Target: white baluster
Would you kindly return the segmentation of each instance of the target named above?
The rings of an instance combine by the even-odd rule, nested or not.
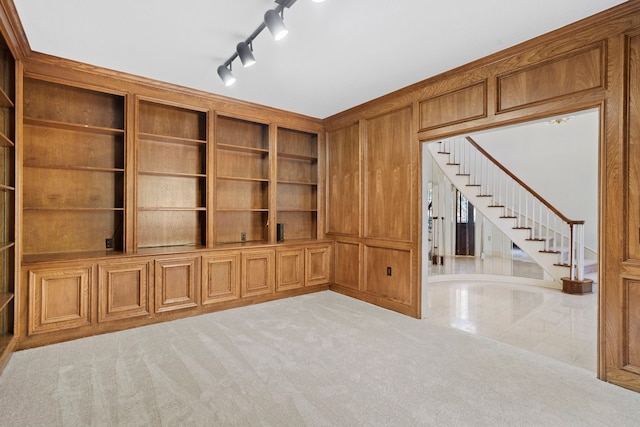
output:
[[[542,225],[543,221],[542,217],[543,213],[543,206],[542,202],[539,202],[539,220],[538,235],[536,235],[540,238],[543,238],[544,234],[543,235]]]
[[[551,234],[550,233],[550,209],[547,208],[546,213],[547,213],[546,218],[546,233],[545,250],[548,251],[550,250],[550,245],[549,247]]]

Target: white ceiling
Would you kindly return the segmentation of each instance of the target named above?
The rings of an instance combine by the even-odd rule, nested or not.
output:
[[[324,118],[372,99],[540,35],[623,2],[619,0],[438,0],[327,0],[323,3],[315,3],[310,0],[299,0],[283,15],[290,34],[283,40],[276,43],[266,29],[254,40],[254,54],[258,62],[251,68],[243,69],[238,59],[233,62],[233,71],[238,80],[232,87],[225,87],[216,73],[217,67],[233,54],[237,43],[246,39],[260,24],[266,11],[278,5],[271,0],[14,0],[32,50],[299,113],[319,118]]]

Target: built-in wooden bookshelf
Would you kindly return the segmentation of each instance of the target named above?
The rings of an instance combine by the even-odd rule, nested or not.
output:
[[[318,193],[318,143],[316,134],[282,128],[278,128],[277,137],[277,222],[284,225],[284,240],[315,239],[317,235]]]
[[[14,338],[15,318],[15,299],[16,225],[15,211],[16,207],[16,180],[15,119],[16,115],[15,110],[16,98],[15,61],[3,38],[0,36],[0,370],[2,369],[13,349],[15,342]]]
[[[11,235],[19,228],[24,230],[19,284],[24,300],[18,299],[24,314],[18,317],[19,344],[24,348],[241,305],[326,289],[332,278],[332,242],[318,240],[319,183],[317,134],[279,128],[270,114],[253,118],[215,109],[217,104],[161,91],[117,92],[118,88],[102,88],[63,77],[36,73],[24,77],[23,151],[18,153],[24,178],[18,185],[22,195],[23,224],[4,230]],[[2,140],[13,157],[4,159],[6,178],[0,186],[8,196],[3,203],[6,212],[15,207],[13,127]],[[275,217],[285,222],[287,243],[276,242]],[[6,249],[6,271],[16,267],[9,263],[18,251],[10,241]],[[0,296],[0,307],[12,308],[9,293]],[[299,121],[300,127],[320,130],[315,122]]]
[[[206,246],[206,214],[207,206],[206,193],[207,151],[207,112],[199,111],[140,99],[139,104],[137,195],[138,206],[137,219],[137,244],[139,248],[167,246]]]
[[[216,126],[217,167],[216,180],[216,243],[268,241],[270,163],[269,165],[269,125],[222,116],[218,116]]]
[[[113,239],[114,250],[122,250],[123,240],[125,131],[124,126],[124,96],[102,92],[31,78],[24,78],[23,211],[23,251],[25,255],[47,254],[69,252],[85,252],[105,250],[106,239]]]

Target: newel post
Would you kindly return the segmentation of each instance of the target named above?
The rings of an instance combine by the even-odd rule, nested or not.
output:
[[[569,223],[570,229],[570,258],[569,262],[570,268],[570,277],[562,277],[563,287],[563,292],[571,294],[580,294],[591,293],[593,281],[589,279],[584,279],[584,221],[575,221]]]

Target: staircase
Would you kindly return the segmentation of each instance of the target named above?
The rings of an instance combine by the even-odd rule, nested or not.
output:
[[[591,281],[584,278],[584,221],[569,219],[535,192],[487,153],[470,137],[454,138],[427,145],[435,161],[455,187],[489,220],[544,269],[547,274],[555,280],[563,282],[563,291],[570,293],[582,293],[591,292]],[[440,254],[435,254],[437,259],[441,259]]]

